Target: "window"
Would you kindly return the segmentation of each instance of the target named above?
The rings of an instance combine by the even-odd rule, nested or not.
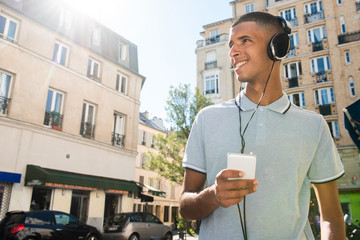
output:
[[[118,53],[119,61],[123,61],[127,60],[128,50],[128,49],[127,45],[123,44],[124,43],[119,42],[118,49]]]
[[[113,131],[112,136],[112,143],[115,147],[116,146],[124,147],[125,129],[125,116],[121,114],[117,113],[114,113]]]
[[[291,9],[287,9],[280,12],[280,16],[285,19],[285,20],[290,22],[292,20],[297,18],[296,16],[296,12],[295,8],[289,8]]]
[[[315,105],[322,105],[329,104],[335,102],[334,91],[332,87],[328,88],[318,89],[314,91],[315,103]]]
[[[337,121],[330,121],[326,123],[328,124],[328,125],[331,133],[334,138],[339,137],[340,137],[338,123]]]
[[[344,53],[345,57],[345,62],[346,64],[350,64],[351,63],[350,52],[349,51],[345,51]]]
[[[119,92],[126,94],[127,92],[127,77],[125,75],[117,73],[119,74],[117,74],[116,85],[116,90]]]
[[[341,5],[342,4],[342,0],[337,0],[337,5]]]
[[[18,25],[16,21],[6,16],[0,14],[0,37],[1,37],[9,41],[14,42],[16,38],[17,25]]]
[[[164,219],[163,217],[164,221],[165,222],[169,222],[169,206],[164,206]]]
[[[297,77],[300,75],[302,75],[302,71],[301,62],[293,62],[295,63],[284,64],[284,71],[285,77],[289,79]]]
[[[312,42],[315,43],[320,42],[323,40],[321,39],[327,38],[325,26],[320,26],[322,27],[317,27],[309,30],[307,31],[308,37],[308,42]]]
[[[66,66],[67,63],[68,47],[61,43],[57,42],[56,41],[54,48],[53,56],[52,60],[55,62],[64,66]]]
[[[349,77],[349,85],[350,93],[350,97],[356,97],[356,91],[353,77]]]
[[[218,94],[219,92],[219,75],[217,74],[212,74],[204,77],[205,92],[204,95],[213,94]]]
[[[305,105],[305,101],[304,92],[299,93],[289,94],[288,97],[291,103],[292,103],[297,106],[302,107],[306,106]]]
[[[72,216],[64,213],[56,212],[54,213],[56,224],[57,225],[62,225],[70,227],[77,227],[78,225],[78,220],[76,219]]]
[[[142,145],[146,146],[146,133],[147,132],[143,131],[142,138]]]
[[[70,11],[66,9],[61,9],[60,13],[59,26],[59,27],[64,29],[65,30],[69,30],[71,26],[72,20],[72,15]]]
[[[340,18],[340,25],[341,33],[343,34],[347,32],[346,30],[346,26],[344,17],[342,15]]]
[[[84,101],[83,106],[80,131],[80,134],[84,137],[92,139],[94,138],[95,120],[95,106],[89,103],[85,102]]]
[[[141,154],[141,168],[145,168],[146,166],[147,159],[144,154]]]
[[[50,126],[62,128],[62,111],[63,104],[64,94],[60,92],[55,90],[49,89],[46,104],[45,114],[44,123],[45,126]]]
[[[293,33],[288,37],[290,37],[291,45],[290,49],[294,49],[296,45],[297,47],[299,44],[299,42],[298,33]]]
[[[88,62],[87,76],[92,79],[99,80],[100,78],[100,63],[92,59],[89,59]]]
[[[220,40],[219,30],[217,29],[213,29],[215,30],[211,30],[210,33],[209,44],[213,44],[219,42]]]
[[[8,104],[10,100],[9,96],[10,94],[10,88],[11,84],[12,76],[4,72],[1,72],[0,70],[0,114],[6,114],[8,109]]]
[[[142,184],[144,184],[144,176],[139,176],[139,182]]]
[[[254,3],[249,4],[245,5],[245,13],[248,13],[256,11],[255,10]]]
[[[33,189],[30,207],[30,210],[49,210],[50,208],[51,197],[52,193],[52,189],[46,188],[42,188],[34,187]]]
[[[26,214],[25,223],[26,224],[46,225],[53,225],[53,217],[51,212],[43,211],[45,212],[29,212]],[[43,210],[42,208],[41,210]],[[39,228],[41,228],[40,226]]]
[[[316,59],[311,59],[311,72],[314,73],[319,73],[324,72],[332,68],[330,66],[329,57],[327,56],[323,56],[325,57],[314,58]]]
[[[100,28],[96,26],[92,26],[90,29],[90,46],[92,46],[99,47],[100,45],[100,41],[101,37],[100,36]]]
[[[314,2],[310,2],[312,3],[305,4],[305,14],[310,14],[308,15],[317,14],[315,13],[321,12],[323,11],[322,2],[323,1],[316,1]]]
[[[173,185],[171,185],[171,199],[175,199],[175,186]]]
[[[210,69],[215,68],[217,67],[217,63],[216,52],[215,50],[213,51],[206,52],[206,58],[205,69]]]

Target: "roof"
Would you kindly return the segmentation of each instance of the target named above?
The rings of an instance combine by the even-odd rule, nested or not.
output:
[[[139,113],[139,122],[142,124],[157,130],[161,131],[165,133],[167,131],[164,125],[163,124],[163,120],[160,118],[155,117],[152,119],[148,119],[147,114],[147,112],[143,112],[145,113]]]

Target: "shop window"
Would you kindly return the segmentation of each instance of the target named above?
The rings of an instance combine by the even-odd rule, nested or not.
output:
[[[34,187],[33,189],[31,202],[30,209],[31,210],[49,210],[50,208],[50,203],[51,199],[52,189],[40,188]]]

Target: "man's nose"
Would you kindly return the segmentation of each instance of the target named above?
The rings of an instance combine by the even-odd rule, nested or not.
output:
[[[230,58],[232,58],[238,55],[239,55],[239,49],[235,46],[237,45],[233,45],[230,49],[229,54]]]

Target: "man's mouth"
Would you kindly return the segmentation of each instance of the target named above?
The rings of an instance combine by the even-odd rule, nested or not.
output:
[[[240,68],[242,66],[247,63],[247,59],[246,61],[242,61],[236,64],[235,69],[236,70]]]

